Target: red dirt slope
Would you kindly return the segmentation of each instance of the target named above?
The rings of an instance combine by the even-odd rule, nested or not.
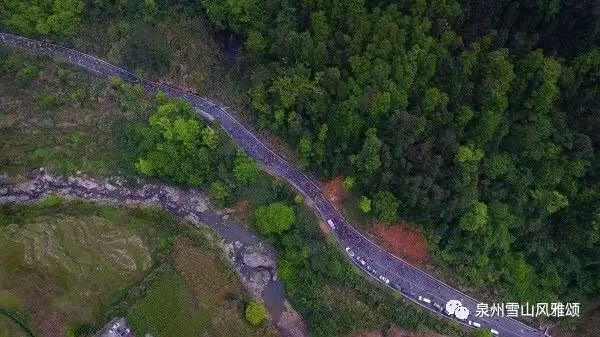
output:
[[[381,245],[392,254],[406,259],[412,263],[423,265],[429,261],[430,255],[424,236],[420,231],[409,227],[404,223],[400,223],[389,226],[377,223],[372,225],[370,232],[372,238],[374,238],[376,243]]]

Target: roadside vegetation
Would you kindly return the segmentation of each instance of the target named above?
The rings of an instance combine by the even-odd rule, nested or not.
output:
[[[254,327],[244,319],[244,308],[249,299],[231,266],[224,261],[212,233],[206,230],[196,229],[154,208],[134,209],[98,206],[82,201],[55,204],[44,203],[0,208],[0,309],[22,322],[37,336],[91,336],[116,315],[124,316],[138,336],[150,333],[157,337],[183,337],[195,335],[226,336],[274,336],[268,324]],[[18,336],[25,333],[2,316],[0,327],[3,336]]]
[[[69,65],[54,62],[46,58],[9,51],[0,46],[0,152],[0,171],[11,175],[22,174],[32,169],[46,167],[58,173],[69,174],[79,170],[94,174],[107,175],[114,174],[127,175],[133,172],[122,157],[124,150],[118,130],[130,124],[145,123],[150,109],[147,104],[153,101],[144,99],[142,92],[131,90],[120,96],[107,83],[99,81],[92,76]]]

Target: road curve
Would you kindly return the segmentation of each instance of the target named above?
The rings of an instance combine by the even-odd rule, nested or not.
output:
[[[474,327],[472,322],[478,323],[484,328],[493,330],[494,336],[509,337],[542,337],[548,335],[544,332],[531,327],[515,319],[507,317],[475,317],[477,300],[465,294],[406,262],[392,255],[365,237],[347,222],[338,210],[326,198],[314,180],[271,150],[264,140],[259,139],[256,132],[243,125],[227,112],[225,107],[220,106],[203,97],[172,87],[139,78],[131,72],[89,55],[57,45],[6,33],[0,33],[0,41],[7,46],[50,55],[81,67],[88,71],[100,76],[107,77],[117,76],[129,83],[138,83],[151,92],[163,91],[171,98],[179,98],[189,101],[200,115],[212,121],[218,122],[225,131],[247,154],[258,162],[261,167],[270,173],[284,179],[310,200],[325,222],[329,224],[338,243],[344,248],[349,247],[348,257],[368,275],[381,282],[422,307],[439,315],[456,321],[466,326]],[[459,300],[471,313],[467,319],[463,321],[447,315],[433,304],[443,305],[450,300]],[[429,304],[423,298],[430,299]]]

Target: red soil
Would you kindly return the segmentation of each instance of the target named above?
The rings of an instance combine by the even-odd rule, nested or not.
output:
[[[344,188],[343,183],[343,176],[337,176],[337,177],[323,185],[322,189],[325,195],[328,200],[336,205],[338,208],[340,204],[347,196],[349,192]]]
[[[370,233],[375,240],[375,242],[381,245],[391,253],[399,257],[407,259],[409,262],[424,265],[430,260],[430,253],[423,235],[420,231],[409,227],[404,223],[400,223],[389,226],[376,223],[371,226]]]
[[[404,223],[400,223],[389,226],[373,223],[369,233],[376,243],[382,246],[391,253],[399,257],[407,259],[410,262],[415,264],[424,265],[430,260],[430,253],[423,235],[420,231],[411,228]],[[332,202],[339,209],[343,200],[348,196],[349,192],[343,187],[343,176],[339,176],[327,182],[322,186],[322,190],[328,200]],[[320,227],[326,233],[330,232],[329,226],[321,222]]]

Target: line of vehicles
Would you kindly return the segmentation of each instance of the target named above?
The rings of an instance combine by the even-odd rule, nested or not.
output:
[[[410,288],[401,286],[394,282],[390,282],[390,279],[368,264],[365,259],[358,255],[349,247],[344,247],[347,254],[361,269],[365,270],[375,278],[390,287],[402,293],[403,295],[419,302],[424,306],[428,306],[437,312],[439,312],[449,317],[452,317],[466,324],[475,328],[481,328],[482,324],[469,318],[470,316],[468,308],[464,307],[460,301],[456,300],[451,300],[444,304],[439,303],[423,295],[419,295]],[[494,329],[490,329],[490,332],[495,336],[499,336],[499,332]]]

